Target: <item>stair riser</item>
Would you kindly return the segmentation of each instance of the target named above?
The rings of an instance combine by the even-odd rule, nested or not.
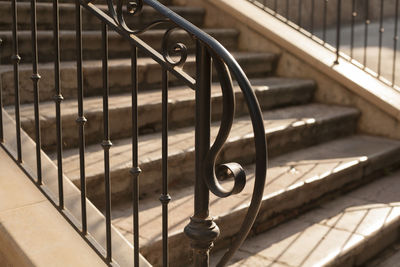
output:
[[[280,106],[302,104],[306,103],[310,101],[314,90],[313,86],[310,84],[299,88],[290,88],[287,90],[261,90],[256,92],[262,108],[266,110]],[[194,125],[195,100],[193,98],[186,101],[172,101],[169,105],[169,129]],[[115,109],[111,109],[109,114],[111,135],[114,140],[131,136],[131,107],[122,107]],[[143,105],[139,106],[139,133],[145,133],[155,132],[161,130],[161,104],[160,99],[157,102],[150,105]],[[85,124],[86,144],[90,144],[101,143],[103,132],[103,116],[101,111],[90,111],[84,115],[89,121]],[[47,119],[41,121],[42,144],[44,149],[51,152],[56,146],[55,118],[46,112]],[[77,114],[73,116],[63,116],[62,124],[63,126],[63,140],[64,148],[72,148],[78,146],[78,133],[75,121]],[[219,120],[222,108],[222,96],[219,94],[213,96],[212,100],[213,104],[213,120]],[[244,115],[247,111],[243,100],[243,96],[240,92],[236,92],[236,115]],[[34,126],[31,118],[22,120],[22,127],[33,139],[35,135]],[[189,96],[195,94],[190,89],[186,89]]]
[[[52,4],[37,4],[37,14],[38,30],[53,30],[53,22],[52,13],[53,11]],[[125,13],[125,18],[128,24],[133,26],[136,28],[142,28],[151,22],[155,19],[159,19],[163,18],[150,8],[145,8],[142,15],[130,16]],[[60,29],[75,30],[75,4],[69,5],[61,4],[59,16],[60,18]],[[30,11],[30,3],[27,2],[18,4],[18,30],[30,30],[31,26],[30,22],[31,18]],[[6,2],[0,2],[0,30],[10,30],[12,25],[11,8],[10,0]],[[200,9],[187,10],[181,9],[175,9],[179,14],[190,21],[195,25],[200,26],[203,24],[204,16],[204,12]],[[84,30],[101,30],[101,25],[100,20],[87,11],[82,7],[82,26]],[[69,1],[67,2],[75,3],[75,1]],[[105,7],[103,10],[106,11]]]
[[[83,56],[85,60],[89,60],[102,59],[102,40],[100,32],[87,32],[83,34]],[[115,32],[110,32],[109,37],[108,46],[109,58],[129,58],[131,54],[131,44]],[[51,32],[40,32],[38,35],[38,58],[40,62],[54,62],[54,54],[53,37]],[[64,33],[60,37],[60,55],[62,61],[74,61],[76,58],[75,32]],[[19,35],[19,54],[21,58],[21,64],[26,63],[30,64],[32,60],[32,56],[31,33],[25,31]],[[237,49],[237,39],[238,35],[234,30],[227,33],[209,31],[210,34],[224,45],[224,47],[231,51]],[[0,34],[0,38],[3,40],[1,58],[2,64],[11,64],[11,57],[13,54],[13,48],[11,31],[6,34]],[[140,38],[150,46],[161,52],[161,44],[164,32],[157,31],[152,33],[151,31],[141,35]],[[178,41],[183,43],[187,46],[189,54],[195,52],[195,44],[188,34],[182,31],[174,33],[171,37],[170,41],[171,47],[174,41]],[[140,52],[139,57],[145,54]]]
[[[290,129],[278,130],[273,133],[266,134],[269,145],[268,150],[270,156],[277,156],[287,152],[302,148],[354,133],[356,129],[356,124],[358,116],[353,114],[326,121],[322,123],[293,127]],[[224,148],[219,157],[219,162],[229,162],[236,161],[243,165],[249,164],[254,161],[254,146],[252,137],[243,137],[242,139],[231,141],[225,144]],[[184,151],[177,155],[169,155],[169,170],[170,184],[178,181],[191,182],[194,176],[193,172],[194,168],[194,150],[189,151]],[[159,192],[159,183],[161,175],[161,159],[141,163],[140,166],[143,171],[141,175],[140,183],[140,191],[143,197],[144,195]],[[112,191],[113,201],[129,198],[131,194],[131,178],[129,174],[129,166],[112,171]],[[103,197],[104,192],[103,175],[96,177],[87,177],[88,197],[98,205],[103,205]],[[79,181],[75,178],[69,177],[76,181],[78,187]]]
[[[256,221],[251,231],[251,235],[259,234],[275,226],[280,223],[296,216],[311,206],[315,206],[320,198],[324,198],[329,194],[340,192],[349,187],[354,187],[358,185],[363,185],[367,182],[382,175],[386,170],[399,167],[400,162],[396,156],[400,151],[399,149],[394,149],[389,153],[372,158],[366,161],[350,166],[321,179],[308,182],[300,186],[271,197],[264,197],[260,211]],[[384,233],[379,233],[373,238],[367,242],[367,245],[362,248],[354,248],[347,253],[336,258],[334,262],[330,262],[323,266],[353,266],[352,263],[357,262],[357,266],[363,263],[371,257],[383,249],[397,238],[399,222],[398,225],[392,225],[387,228]],[[221,216],[216,221],[222,233],[215,245],[215,250],[217,250],[229,247],[242,222],[248,208],[242,208],[229,214]],[[172,235],[169,239],[169,246],[171,247],[170,262],[177,266],[189,266],[192,253],[188,239],[181,231],[180,233]],[[141,253],[155,266],[162,266],[160,261],[162,248],[161,242],[156,242],[150,246],[141,248]]]
[[[119,65],[109,65],[109,83],[111,93],[130,92],[131,84],[131,66],[126,62]],[[138,69],[138,81],[141,89],[161,88],[161,66],[153,61],[148,61],[147,63],[139,62]],[[244,59],[238,58],[238,63],[242,66],[248,77],[266,76],[272,72],[274,68],[276,57],[253,58],[249,59]],[[97,65],[95,66],[85,65],[83,71],[83,79],[84,92],[86,96],[102,95],[102,67]],[[48,64],[39,70],[41,77],[39,82],[40,92],[41,101],[52,100],[55,94],[54,87],[54,73],[52,64]],[[70,64],[65,66],[61,66],[61,81],[62,93],[65,99],[76,97],[76,89],[77,85],[76,78],[76,69],[74,64]],[[32,69],[26,66],[19,71],[20,81],[20,95],[21,103],[31,103],[33,100],[33,89],[31,77]],[[7,105],[14,103],[14,75],[10,67],[9,70],[2,73],[3,103]],[[195,63],[189,59],[185,65],[184,70],[188,73],[193,76],[195,71]],[[169,75],[170,79],[171,85],[183,84],[173,75]]]

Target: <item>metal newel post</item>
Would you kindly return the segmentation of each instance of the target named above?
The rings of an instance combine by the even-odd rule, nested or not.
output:
[[[204,168],[204,160],[210,148],[210,134],[211,112],[211,103],[210,99],[211,91],[211,57],[205,46],[197,40],[196,61],[196,115],[195,138],[195,153],[196,157],[195,162],[195,185],[194,208],[194,215],[191,217],[190,222],[185,228],[185,233],[191,240],[191,246],[193,250],[193,258],[194,266],[209,266],[209,252],[213,245],[214,240],[218,237],[220,231],[218,227],[209,215],[209,190],[202,176],[204,172],[200,171]]]

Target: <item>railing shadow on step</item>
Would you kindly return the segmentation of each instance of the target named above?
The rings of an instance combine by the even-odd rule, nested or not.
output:
[[[275,17],[336,54],[335,64],[339,64],[339,58],[346,60],[393,88],[400,90],[398,70],[400,62],[398,56],[398,47],[400,16],[400,0],[381,0],[377,1],[365,0],[353,0],[349,1],[337,0],[297,0],[293,1],[261,0],[246,0]]]
[[[242,167],[236,163],[229,163],[216,166],[218,155],[228,137],[233,121],[235,109],[235,98],[231,74],[240,87],[247,105],[252,122],[256,157],[256,175],[253,194],[249,208],[240,230],[231,246],[219,262],[219,266],[225,265],[247,236],[260,207],[266,177],[267,155],[264,124],[260,107],[246,75],[231,54],[216,40],[157,1],[153,0],[137,0],[128,2],[107,0],[107,11],[95,5],[94,1],[76,0],[76,51],[78,118],[80,174],[80,192],[81,220],[71,219],[65,206],[63,160],[61,105],[63,98],[60,81],[60,54],[59,9],[58,0],[53,0],[54,68],[54,96],[56,115],[57,149],[57,198],[48,197],[57,208],[108,265],[118,266],[118,259],[113,258],[112,252],[110,162],[109,152],[111,148],[108,101],[109,97],[108,62],[108,31],[115,31],[129,41],[131,46],[132,141],[132,167],[130,171],[133,182],[133,226],[134,264],[139,267],[139,185],[140,173],[138,143],[138,51],[150,57],[160,65],[162,77],[162,193],[160,200],[162,207],[163,265],[168,267],[168,204],[171,198],[168,192],[168,97],[169,75],[173,75],[196,92],[195,150],[195,211],[184,231],[192,242],[194,266],[207,266],[209,262],[209,251],[219,234],[218,227],[209,215],[209,191],[221,198],[240,193],[246,185],[246,176]],[[85,125],[83,69],[82,44],[82,11],[83,7],[97,17],[102,34],[103,125],[104,173],[105,193],[106,247],[101,247],[88,230],[85,167]],[[45,185],[43,178],[40,121],[39,87],[41,78],[39,70],[37,33],[36,0],[31,0],[32,75],[36,155],[36,173],[30,177],[40,189]],[[20,166],[24,169],[23,146],[21,138],[19,62],[17,4],[16,0],[11,0],[12,18],[13,54],[12,59],[14,80],[15,114],[15,135],[16,153],[9,152]],[[212,64],[216,70],[223,95],[223,108],[220,127],[216,138],[212,146],[210,141]],[[170,37],[175,30],[183,30],[196,42],[196,71],[194,78],[182,69],[187,57],[187,49],[183,43],[175,42],[171,45]],[[140,29],[133,29],[126,24],[123,10],[127,9],[130,16],[139,16],[144,5],[148,5],[163,17]],[[163,23],[165,29],[160,52],[140,39],[137,35]],[[3,124],[3,105],[0,101],[0,136],[2,147],[7,150],[3,133],[7,124]],[[230,189],[226,189],[218,182],[222,179],[234,178],[234,186]]]

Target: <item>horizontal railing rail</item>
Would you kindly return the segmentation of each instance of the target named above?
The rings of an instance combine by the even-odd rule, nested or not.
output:
[[[192,241],[194,266],[206,266],[209,262],[209,252],[219,233],[218,227],[209,215],[209,191],[221,198],[240,193],[246,185],[246,176],[242,167],[236,163],[228,163],[215,167],[218,155],[229,135],[233,122],[235,110],[235,96],[232,83],[232,77],[236,80],[244,96],[253,126],[256,166],[254,190],[247,214],[237,235],[231,246],[219,262],[219,266],[224,266],[244,240],[253,224],[260,207],[266,177],[267,155],[265,132],[261,110],[251,85],[244,72],[230,53],[216,40],[157,1],[153,0],[136,0],[127,2],[107,0],[107,9],[97,6],[94,1],[75,0],[76,54],[76,72],[78,108],[77,128],[79,144],[80,194],[81,219],[77,224],[74,219],[68,220],[108,265],[118,265],[118,260],[113,257],[111,214],[111,201],[110,150],[112,146],[110,134],[109,103],[109,81],[108,34],[110,30],[117,32],[130,43],[132,122],[132,167],[130,171],[132,177],[133,229],[134,265],[139,267],[139,182],[141,170],[139,165],[138,100],[139,81],[138,51],[151,58],[161,66],[162,114],[162,178],[162,193],[160,199],[162,207],[163,266],[168,266],[168,204],[171,199],[168,189],[168,94],[170,73],[196,92],[195,129],[195,166],[194,213],[184,232]],[[105,247],[99,247],[98,242],[91,237],[88,225],[85,161],[85,125],[87,121],[84,106],[84,83],[82,37],[82,11],[83,7],[98,19],[102,34],[101,42],[102,66],[103,116],[103,133],[104,167],[106,238]],[[62,214],[68,213],[65,203],[63,160],[62,104],[63,98],[61,79],[60,48],[60,14],[58,0],[53,0],[54,95],[56,119],[56,146],[58,178],[58,203],[53,200],[54,204]],[[38,56],[36,0],[31,0],[32,81],[36,152],[36,177],[31,177],[39,188],[44,185],[42,163],[40,94],[40,66]],[[16,162],[23,168],[23,147],[21,141],[20,90],[18,37],[17,0],[11,0],[13,21],[12,19],[13,53],[12,60],[14,80]],[[223,108],[220,127],[214,143],[210,142],[212,65],[215,68],[223,95]],[[196,71],[193,77],[183,68],[187,58],[187,50],[185,44],[175,41],[171,44],[170,38],[173,32],[178,29],[186,32],[196,42]],[[140,16],[144,5],[149,6],[163,17],[141,28],[128,26],[125,20],[126,10],[129,16]],[[165,33],[160,43],[161,49],[152,47],[140,38],[140,34],[160,24],[164,25]],[[219,183],[221,171],[223,175],[234,179],[234,186],[230,189],[225,188]],[[2,120],[0,122],[0,141],[4,144]],[[3,115],[3,107],[0,89],[0,120]]]
[[[399,0],[353,0],[349,1],[337,0],[297,0],[293,1],[261,0],[246,0],[282,21],[336,54],[335,64],[339,64],[339,58],[345,59],[391,87],[400,90],[399,83],[400,76],[398,70],[400,63],[398,53],[399,26],[400,22]]]

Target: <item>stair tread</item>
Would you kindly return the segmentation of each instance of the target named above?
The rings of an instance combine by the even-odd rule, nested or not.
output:
[[[101,31],[97,30],[91,31],[82,31],[82,37],[84,61],[91,60],[101,59],[102,55],[101,51],[102,47]],[[131,51],[131,45],[125,38],[116,32],[112,31],[108,34],[108,46],[109,58],[129,58]],[[237,38],[239,34],[237,30],[232,28],[202,28],[205,32],[215,38],[229,50],[232,51],[237,50]],[[37,32],[38,50],[38,57],[40,62],[54,62],[53,49],[53,32],[46,30],[40,30]],[[60,49],[61,61],[70,61],[75,59],[76,55],[76,46],[75,44],[76,32],[72,30],[60,30]],[[30,63],[32,55],[31,40],[31,31],[25,30],[18,31],[19,45],[19,53],[22,59],[21,64]],[[150,46],[158,50],[160,49],[162,39],[165,33],[165,29],[151,29],[137,36]],[[0,37],[3,41],[3,52],[1,56],[3,64],[12,64],[10,58],[12,54],[12,31],[0,31]],[[193,54],[195,49],[195,43],[185,31],[180,31],[176,30],[169,39],[172,41],[179,41],[185,43],[189,53]],[[139,57],[145,56],[142,52]]]
[[[330,193],[362,178],[397,161],[394,155],[400,154],[400,141],[364,135],[353,135],[359,111],[355,108],[293,101],[296,106],[287,106],[272,110],[263,111],[267,139],[271,140],[268,149],[282,153],[270,153],[267,179],[260,215],[252,231],[260,236],[248,239],[232,260],[234,266],[312,266],[339,262],[350,255],[353,262],[363,264],[366,256],[361,254],[362,248],[371,246],[378,234],[400,226],[400,202],[396,202],[400,186],[400,171],[329,202],[321,203],[318,208],[265,233],[266,226],[261,224],[275,216],[289,212],[320,198],[325,192]],[[172,263],[182,266],[174,257],[190,257],[189,243],[182,232],[193,212],[193,175],[187,175],[188,165],[192,164],[194,147],[194,129],[187,124],[173,125],[170,119],[169,143],[170,175],[170,192],[172,199],[169,205],[170,258]],[[100,31],[83,10],[84,25],[83,39],[96,44],[84,51],[85,57],[83,64],[85,94],[84,107],[88,121],[86,134],[100,137],[102,129],[101,62],[98,52]],[[77,117],[76,82],[76,63],[71,52],[74,47],[75,32],[68,23],[76,5],[72,2],[58,5],[65,16],[60,25],[60,39],[65,41],[61,69],[61,84],[65,99],[62,105],[62,118],[69,121],[62,127],[70,127],[63,133],[76,139],[77,126],[72,124]],[[131,96],[129,92],[131,59],[119,53],[129,51],[129,47],[120,46],[119,35],[110,30],[109,62],[110,88],[114,94],[109,97],[110,111],[114,113],[109,122],[127,124],[126,118],[119,120],[131,107]],[[254,165],[245,165],[247,176],[247,185],[242,193],[221,200],[210,193],[210,213],[221,227],[221,243],[228,243],[239,227],[250,200],[254,183]],[[140,240],[141,252],[157,265],[160,257],[162,215],[160,201],[152,194],[143,198],[139,205]],[[125,194],[132,181],[128,171],[131,167],[132,139],[111,134],[113,145],[110,151],[112,194]],[[146,114],[146,109],[161,110],[161,93],[158,89],[161,80],[156,74],[160,66],[153,59],[139,55],[139,106]],[[139,134],[139,166],[144,168],[140,179],[161,182],[161,133]],[[88,186],[87,196],[98,201],[92,192],[103,190],[104,151],[94,138],[85,148],[85,169]],[[230,158],[225,154],[240,154],[241,158],[248,157],[247,164],[253,160],[248,148],[252,138],[251,120],[246,117],[237,117],[220,159]],[[53,75],[54,63],[45,63],[53,59],[49,53],[46,58],[42,55],[38,70],[41,75],[41,97],[47,100],[40,104],[42,127],[55,127],[54,102],[47,101],[53,93]],[[232,54],[244,68],[249,77],[265,77],[274,71],[277,53],[237,52]],[[285,88],[315,87],[315,83],[310,80],[272,77],[254,80],[254,90],[258,93]],[[32,93],[30,77],[32,69],[28,52],[29,30],[19,30],[23,60],[20,65],[22,102],[28,103],[26,96]],[[132,221],[132,202],[114,202],[112,213],[112,223],[129,240],[133,240]],[[191,104],[169,112],[186,112],[191,109],[194,101],[194,92],[177,82],[172,74],[168,101]],[[45,18],[38,27],[38,38],[42,45],[52,40],[51,21],[52,3],[37,3],[38,13]],[[80,169],[78,148],[63,151],[63,171],[75,184],[79,184]],[[237,50],[238,30],[229,28],[205,29],[205,31],[223,43],[230,50]],[[170,9],[184,17],[192,18],[195,25],[204,25],[205,9],[200,7],[176,6],[170,5]],[[0,72],[5,94],[4,103],[9,104],[12,93],[12,65],[7,61]],[[141,16],[130,17],[128,23],[139,28],[156,17],[156,11],[145,5]],[[152,29],[139,36],[152,47],[158,49],[154,42],[162,37],[166,30]],[[23,104],[21,108],[22,124],[33,129],[33,104]],[[27,12],[31,5],[27,3],[18,3],[20,15],[20,29],[29,29],[30,18]],[[0,21],[3,25],[0,37],[5,36],[7,52],[11,52],[11,34],[7,27],[11,22],[8,16]],[[194,68],[193,46],[188,47],[189,56],[184,70],[191,74]],[[138,124],[152,123],[152,132],[157,131],[155,119],[146,118]],[[221,97],[220,89],[213,84],[212,92],[214,99]],[[216,121],[212,126],[212,140],[216,136],[220,122]],[[0,6],[9,8],[10,3],[0,1]],[[100,9],[107,10],[107,6],[100,0]],[[229,188],[233,183],[228,181],[223,184]],[[49,156],[56,162],[55,152]],[[316,144],[337,137],[334,141]],[[190,177],[185,181],[181,181],[184,175]],[[12,106],[5,108],[12,114]],[[176,174],[177,168],[182,172],[181,176]],[[38,52],[47,53],[46,47]],[[182,121],[189,118],[176,116]],[[145,188],[140,180],[140,189]],[[148,117],[157,115],[148,113]]]
[[[175,10],[187,10],[200,12],[204,13],[204,8],[193,6],[168,5],[168,8],[176,12]],[[53,3],[41,2],[37,1],[36,6],[38,8],[49,8],[51,11],[53,7]],[[59,9],[68,8],[75,10],[75,3],[59,3]],[[29,2],[18,2],[16,7],[25,7],[29,10],[31,3]],[[143,5],[143,10],[142,12],[147,10],[150,11],[157,12],[152,8],[147,5]],[[96,4],[96,7],[106,10],[108,9],[108,6],[104,4]],[[0,6],[9,6],[12,4],[8,1],[0,1]]]
[[[234,28],[203,28],[204,31],[215,32],[222,34],[237,34],[240,32]],[[159,34],[165,34],[165,29],[150,29],[145,32],[137,35],[139,36],[150,35],[154,33]],[[70,36],[75,38],[77,32],[73,30],[60,30],[59,33],[60,37],[65,36]],[[83,30],[82,32],[83,38],[85,35],[94,36],[101,35],[101,30],[95,30],[91,31],[87,30]],[[42,35],[52,37],[54,32],[50,30],[38,30],[37,33],[38,39]],[[31,36],[31,30],[18,30],[18,37],[25,36]],[[108,37],[111,38],[121,36],[119,33],[113,31],[108,33]],[[12,35],[11,31],[0,30],[0,35]]]
[[[270,53],[244,52],[233,52],[232,54],[247,73],[249,78],[260,77],[267,77],[272,73],[275,63],[278,58],[278,54]],[[131,84],[131,61],[129,57],[122,59],[111,59],[108,61],[109,79],[109,86],[112,93],[130,92]],[[139,89],[144,90],[160,88],[161,80],[161,66],[153,59],[149,57],[139,57],[137,61]],[[101,60],[87,60],[82,62],[84,77],[83,83],[85,96],[102,94],[102,64]],[[70,61],[63,61],[60,65],[60,78],[62,93],[65,99],[76,97],[77,89],[76,62]],[[54,93],[54,63],[39,63],[38,68],[41,76],[40,83],[40,96],[42,100],[48,100],[53,99]],[[33,98],[32,85],[32,67],[28,64],[19,64],[20,84],[20,97],[21,103],[31,103]],[[0,71],[2,81],[3,95],[3,102],[5,105],[13,103],[13,94],[14,90],[13,79],[13,65],[3,65]],[[182,70],[188,75],[194,75],[195,69],[195,56],[189,54]],[[182,84],[175,75],[170,74],[169,79],[170,83],[174,85]],[[216,72],[212,75],[216,78]]]
[[[289,191],[303,186],[316,180],[322,180],[336,172],[350,168],[357,165],[364,165],[386,153],[400,150],[400,142],[382,138],[360,135],[356,135],[289,153],[270,160],[264,194],[264,200],[282,194],[281,199],[285,199],[284,195]],[[182,231],[193,211],[193,190],[190,186],[171,193],[172,200],[169,205],[170,215],[169,228],[171,233]],[[159,225],[161,218],[161,208],[158,198],[146,199],[140,202],[140,210],[141,239],[143,247],[150,244],[161,237],[161,232],[155,225]],[[254,174],[253,166],[247,166],[247,184],[243,192],[225,199],[219,199],[211,194],[210,205],[210,214],[217,219],[227,215],[234,210],[240,209],[243,205],[247,205],[251,197]],[[132,228],[131,219],[132,213],[130,208],[131,204],[124,204],[113,208],[113,223],[122,233],[131,238]],[[307,194],[297,198],[298,205],[307,202],[303,198],[307,198]],[[231,226],[235,228],[240,221],[230,220]],[[268,209],[273,209],[269,205]]]
[[[205,32],[211,35],[221,38],[229,36],[236,36],[240,33],[236,29],[232,28],[202,28]],[[162,38],[165,33],[165,29],[150,29],[145,32],[138,35],[139,38],[147,39],[152,36],[155,38]],[[97,30],[84,30],[81,34],[84,42],[86,37],[87,39],[94,38],[101,39],[101,31]],[[53,31],[47,30],[38,30],[37,33],[38,42],[48,39],[53,39]],[[75,30],[60,30],[59,34],[61,42],[65,39],[71,39],[75,40],[76,34]],[[19,30],[18,33],[19,41],[22,42],[26,41],[30,41],[31,37],[31,30]],[[3,40],[11,43],[12,37],[12,32],[8,31],[0,30],[0,36]],[[113,31],[108,33],[109,43],[113,39],[123,39],[125,38],[118,33]],[[71,47],[75,48],[74,44],[71,44]],[[182,34],[186,34],[183,31],[182,29]],[[51,47],[51,44],[48,46]]]
[[[278,56],[274,53],[264,52],[233,52],[232,55],[238,60],[274,60]],[[114,67],[131,66],[131,59],[109,59],[108,64],[110,68]],[[84,68],[102,68],[102,60],[87,60],[82,62]],[[159,64],[155,62],[152,58],[148,57],[144,57],[142,58],[138,58],[138,65]],[[76,69],[76,61],[65,61],[60,64],[61,70],[68,68]],[[44,70],[53,69],[55,63],[39,63],[38,66],[39,70]],[[20,64],[19,67],[20,71],[24,71],[31,70],[32,67],[31,64]],[[0,73],[12,71],[13,65],[3,65],[3,69]],[[186,62],[194,62],[196,56],[192,55],[188,55]]]
[[[282,108],[263,112],[266,130],[266,134],[270,134],[278,132],[291,127],[301,127],[310,124],[322,123],[323,121],[338,117],[358,114],[357,110],[353,108],[334,106],[319,104],[310,104],[306,105]],[[169,131],[169,156],[175,155],[194,149],[194,134],[193,127]],[[131,164],[130,160],[131,152],[131,138],[125,139],[113,140],[114,145],[110,151],[111,162],[112,169],[126,169]],[[139,149],[141,164],[151,161],[159,160],[161,156],[160,150],[161,142],[159,133],[145,135],[140,138]],[[97,145],[93,145],[86,148],[87,154],[86,159],[86,173],[87,177],[95,176],[104,170],[98,167],[102,164],[103,154],[101,146]],[[228,143],[240,139],[252,137],[251,120],[247,117],[240,117],[235,120]],[[65,172],[70,179],[75,180],[79,178],[79,166],[76,164],[78,159],[77,149],[64,150],[63,168]],[[214,137],[219,127],[218,122],[212,124],[212,134]],[[53,154],[52,158],[56,158]]]
[[[297,105],[309,103],[315,88],[315,83],[311,80],[274,77],[251,79],[252,86],[263,110],[267,110],[280,107]],[[170,86],[169,91],[169,129],[194,125],[195,97],[195,92],[184,86]],[[141,90],[138,94],[138,125],[140,134],[160,131],[162,124],[161,115],[161,90]],[[126,138],[131,136],[131,93],[126,94],[110,95],[109,102],[110,133],[112,139]],[[85,116],[88,121],[85,127],[86,145],[97,144],[102,141],[103,130],[101,126],[103,123],[102,96],[88,97],[84,99]],[[55,106],[53,101],[49,101],[40,103],[42,147],[49,152],[56,149]],[[61,113],[63,120],[63,140],[64,148],[78,147],[76,121],[77,115],[77,99],[63,100]],[[34,114],[33,104],[22,104],[20,110],[22,127],[33,139],[35,135]],[[221,111],[222,99],[222,93],[219,84],[215,83],[212,86],[212,117],[217,120]],[[237,105],[235,112],[236,116],[247,114],[247,110],[244,106],[243,96],[235,82],[234,87]],[[5,108],[10,115],[14,115],[14,106],[9,106]]]
[[[203,24],[205,11],[204,8],[199,7],[187,6],[168,5],[169,9],[199,26]],[[155,17],[161,19],[162,15],[148,5],[144,5],[142,11],[141,15],[133,16],[129,16],[125,10],[124,11],[125,18],[129,25],[142,26],[151,22]],[[44,28],[51,30],[52,28],[52,14],[53,4],[49,3],[37,2],[36,4],[38,27],[39,29]],[[75,3],[59,3],[60,17],[60,28],[74,29],[74,21]],[[30,29],[30,2],[18,2],[17,8],[19,16],[18,19],[19,29]],[[7,16],[11,10],[11,5],[10,1],[0,1],[0,28],[8,30],[6,26],[11,24],[12,22],[11,16]],[[100,20],[92,15],[83,7],[83,27],[88,28],[92,30],[99,29],[98,24]],[[96,3],[96,6],[106,12],[109,9],[105,3],[101,4]]]
[[[367,249],[366,256],[362,252],[364,248],[378,245],[387,236],[397,236],[397,229],[400,224],[400,202],[398,202],[398,193],[400,189],[400,172],[398,171],[390,175],[329,202],[322,204],[318,209],[310,211],[300,217],[279,226],[270,231],[247,240],[239,251],[234,257],[232,266],[253,266],[254,262],[266,266],[324,266],[334,263],[338,266],[342,266],[344,260],[358,266],[369,257],[373,256]]]
[[[305,86],[314,86],[313,80],[289,78],[269,77],[268,78],[252,79],[251,82],[256,93],[271,90],[279,90],[285,88],[297,88]],[[194,91],[187,87],[183,86],[169,87],[169,102],[190,101],[194,101]],[[161,102],[161,90],[150,90],[148,91],[140,91],[138,94],[138,102],[139,106],[144,106],[160,104]],[[127,108],[131,107],[131,93],[123,93],[125,94],[111,95],[109,97],[109,110]],[[102,96],[96,96],[94,97],[86,97],[84,100],[85,114],[103,112],[103,100]],[[41,121],[51,120],[55,119],[55,107],[54,101],[40,102]],[[62,102],[62,116],[76,116],[77,112],[77,99],[69,99]],[[34,118],[33,113],[33,104],[24,104],[20,106],[21,122],[33,122]],[[212,97],[222,96],[219,84],[212,84]],[[14,109],[12,105],[5,108],[10,114],[14,114]],[[234,88],[235,92],[239,92],[240,88],[235,84]]]
[[[171,9],[192,10],[196,10],[204,12],[204,8],[194,6],[174,5],[168,5],[168,8]],[[60,9],[65,8],[70,8],[74,10],[75,10],[75,4],[74,2],[70,3],[61,2],[58,4]],[[37,1],[36,4],[37,8],[43,7],[47,7],[52,10],[53,4],[53,3]],[[30,8],[30,4],[32,4],[28,1],[26,2],[18,2],[17,5],[19,7],[23,7]],[[96,7],[98,7],[101,9],[108,9],[107,5],[105,4],[96,4]],[[0,1],[0,6],[2,5],[6,6],[6,5],[10,6],[12,4],[8,1],[2,1],[4,0]],[[143,8],[144,10],[148,9],[151,10],[155,10],[147,5],[144,5]]]
[[[205,13],[204,8],[194,6],[174,5],[168,5],[168,8],[172,10],[173,12],[178,13],[184,12],[186,13],[190,12],[195,13],[201,13],[201,14]],[[49,9],[48,11],[51,12],[53,7],[53,3],[39,2],[39,0],[36,4],[37,12],[44,10]],[[60,3],[58,4],[60,12],[64,9],[68,9],[75,12],[75,3]],[[29,11],[31,3],[29,2],[18,2],[17,7],[20,11],[25,10]],[[144,5],[141,13],[146,13],[151,12],[156,13],[158,12],[148,5]],[[10,1],[0,1],[0,6],[2,10],[5,10],[11,6]],[[107,4],[96,4],[96,8],[97,7],[103,10],[108,10]],[[1,21],[9,19],[11,18],[4,17]],[[21,17],[21,19],[27,19],[22,17]]]

